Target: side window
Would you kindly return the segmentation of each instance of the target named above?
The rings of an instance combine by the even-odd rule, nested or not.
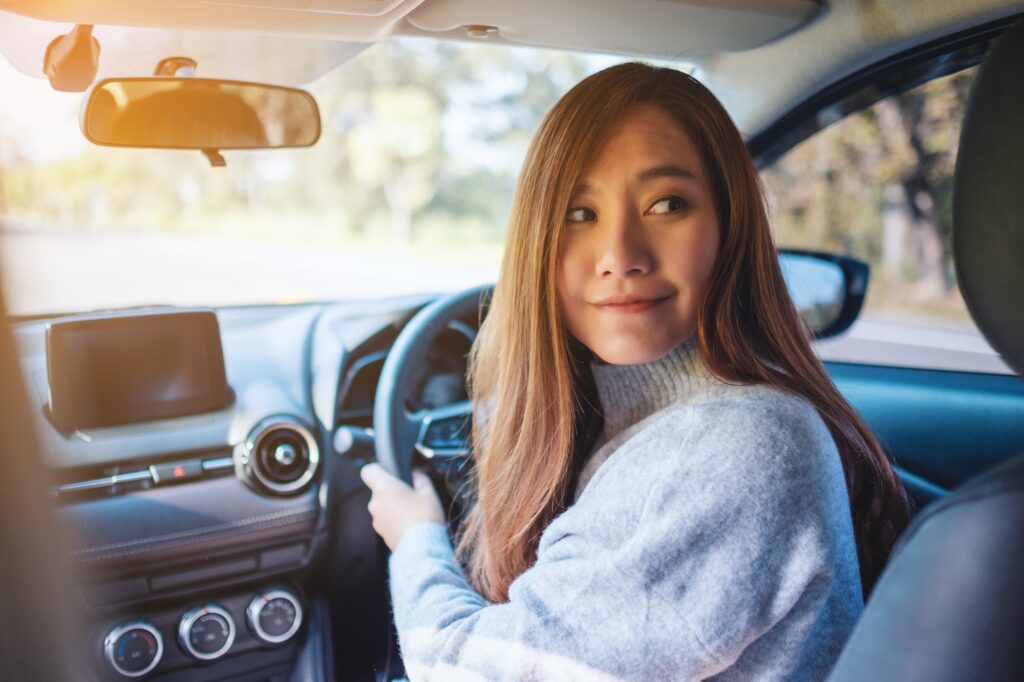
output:
[[[956,282],[951,247],[953,173],[963,114],[976,67],[925,83],[882,100],[827,127],[794,147],[763,172],[776,245],[847,253],[868,262],[872,269],[866,304],[859,321],[842,337],[817,344],[823,359],[873,364],[998,373],[1012,373],[977,330],[966,308]]]

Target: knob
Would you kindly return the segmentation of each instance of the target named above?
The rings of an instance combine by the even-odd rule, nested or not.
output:
[[[296,447],[290,443],[284,443],[276,447],[273,454],[274,460],[280,467],[285,468],[291,467],[299,456]]]
[[[104,640],[104,656],[109,666],[122,676],[134,678],[144,676],[157,666],[163,656],[163,639],[158,630],[151,624],[145,621],[137,621],[119,625],[110,630]]]
[[[246,612],[248,624],[253,636],[266,643],[275,644],[282,643],[290,639],[301,627],[303,614],[301,604],[291,592],[283,589],[272,589],[257,595],[251,600]]]
[[[336,430],[333,437],[333,447],[337,454],[353,457],[364,454],[373,457],[374,453],[374,440],[373,429],[341,424]]]
[[[225,609],[214,604],[208,604],[190,610],[183,614],[179,622],[178,635],[179,642],[188,654],[200,660],[213,660],[222,656],[229,650],[235,639],[235,625],[232,617]]]

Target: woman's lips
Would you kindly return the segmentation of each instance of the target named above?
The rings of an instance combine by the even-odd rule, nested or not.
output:
[[[646,311],[668,300],[672,296],[666,296],[658,298],[626,297],[615,297],[599,302],[593,304],[601,311],[622,314],[632,314]]]

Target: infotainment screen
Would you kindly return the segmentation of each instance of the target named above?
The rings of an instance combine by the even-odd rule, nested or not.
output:
[[[177,417],[221,409],[233,403],[233,393],[227,384],[218,321],[213,311],[192,309],[183,311],[109,314],[76,317],[48,324],[46,337],[49,390],[48,414],[52,423],[64,432]]]

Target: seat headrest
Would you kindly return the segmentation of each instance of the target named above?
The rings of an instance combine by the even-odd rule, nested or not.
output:
[[[1024,376],[1024,204],[1024,21],[1012,27],[996,41],[979,70],[969,98],[960,139],[953,194],[953,253],[960,287],[969,310],[988,341],[1018,374]]]

